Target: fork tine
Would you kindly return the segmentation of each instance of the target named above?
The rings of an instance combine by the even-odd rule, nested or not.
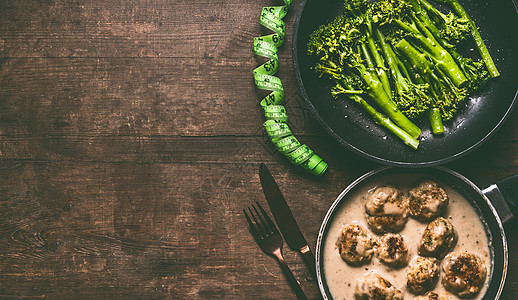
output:
[[[266,235],[270,235],[268,234],[272,233],[272,230],[268,223],[264,220],[263,216],[257,209],[255,205],[252,205],[252,206],[260,221],[260,223],[264,229],[265,236]],[[256,203],[260,208],[260,206],[256,201]]]
[[[264,238],[266,235],[266,233],[264,229],[264,225],[260,222],[258,220],[256,216],[250,207],[248,207],[249,212],[253,221],[254,222],[258,233],[258,237],[260,238]],[[256,212],[258,211],[253,206],[253,205],[252,206]]]
[[[247,213],[245,209],[243,209],[244,214],[247,221],[249,225],[249,227],[251,231],[254,238],[258,238],[260,235],[255,224],[252,221]]]
[[[262,214],[266,220],[266,222],[270,228],[271,233],[272,232],[274,232],[278,231],[277,228],[271,219],[266,212],[258,202],[256,202],[257,206],[258,206],[262,213]]]

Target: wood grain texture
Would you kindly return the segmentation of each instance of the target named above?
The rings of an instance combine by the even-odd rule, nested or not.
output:
[[[288,31],[286,45],[280,49],[281,69],[278,74],[287,92],[287,108],[292,129],[298,137],[325,158],[331,167],[324,177],[316,178],[293,166],[270,146],[261,125],[262,117],[258,103],[264,94],[254,87],[251,71],[262,61],[252,54],[252,38],[265,33],[258,21],[261,7],[275,3],[236,0],[214,1],[121,1],[5,0],[0,5],[0,299],[260,299],[288,299],[294,296],[275,261],[262,253],[251,237],[241,211],[253,201],[265,202],[257,172],[260,162],[268,163],[313,251],[320,224],[330,204],[347,185],[366,172],[380,166],[342,148],[323,132],[304,105],[295,81],[290,48],[294,12],[301,1],[295,1],[286,19]],[[488,142],[472,153],[447,165],[484,187],[505,176],[518,173],[518,113],[516,109],[498,133]],[[502,299],[516,299],[518,292],[518,221],[507,223],[511,267]],[[299,255],[284,246],[285,258],[310,299],[318,299],[318,288]]]

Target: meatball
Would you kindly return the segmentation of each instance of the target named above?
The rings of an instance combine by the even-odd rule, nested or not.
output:
[[[365,204],[365,208],[367,215],[367,220],[370,227],[375,233],[393,232],[397,232],[403,229],[408,219],[408,198],[404,197],[400,190],[391,186],[377,187],[373,192],[368,194]]]
[[[409,291],[417,295],[422,294],[434,288],[435,285],[439,276],[439,267],[435,258],[432,258],[417,256],[410,262],[407,274],[407,287]]]
[[[383,236],[378,240],[376,248],[375,248],[379,258],[381,261],[388,265],[396,268],[405,266],[408,262],[409,258],[408,252],[408,248],[401,235],[397,234],[389,233]]]
[[[366,232],[362,226],[354,224],[348,224],[350,225],[343,226],[337,242],[337,246],[341,257],[344,261],[351,265],[360,265],[370,261],[374,252],[373,247],[373,240]]]
[[[435,292],[432,291],[427,293],[423,296],[419,296],[414,299],[416,300],[447,300],[447,298],[446,297]]]
[[[409,191],[409,211],[411,216],[420,221],[429,221],[439,216],[446,208],[449,202],[448,196],[444,190],[435,181],[428,180],[421,183]]]
[[[373,299],[378,300],[402,300],[403,296],[401,292],[396,288],[388,281],[379,275],[372,271],[367,273],[358,280],[356,284],[355,289],[354,295],[357,300],[369,300]]]
[[[449,254],[445,259],[443,263],[443,268],[442,283],[447,290],[458,295],[460,297],[471,297],[477,294],[481,289],[484,284],[486,277],[486,268],[480,258],[474,254],[466,252],[455,252]]]
[[[449,252],[453,249],[457,241],[457,235],[451,223],[446,218],[439,217],[427,225],[418,247],[418,252],[421,256],[434,257],[441,259]]]

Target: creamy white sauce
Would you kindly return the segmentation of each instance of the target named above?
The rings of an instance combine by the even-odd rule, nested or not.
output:
[[[391,283],[403,293],[405,299],[413,299],[417,296],[410,293],[406,288],[406,274],[408,266],[398,269],[394,269],[383,264],[375,254],[370,263],[355,267],[350,266],[341,259],[336,244],[337,239],[344,224],[359,224],[375,238],[380,237],[371,231],[366,221],[364,203],[368,191],[378,186],[389,184],[400,188],[407,195],[409,190],[427,177],[423,176],[417,177],[392,176],[381,178],[374,181],[363,183],[359,190],[343,199],[332,220],[326,237],[323,242],[323,271],[326,282],[333,299],[354,299],[354,290],[357,279],[369,271],[374,270]],[[436,180],[449,196],[449,204],[442,216],[448,219],[454,227],[458,236],[458,240],[453,252],[464,251],[473,253],[479,256],[486,266],[487,273],[485,286],[477,296],[471,299],[482,299],[489,281],[491,270],[491,265],[488,239],[485,228],[476,211],[466,199],[460,194],[441,182]],[[411,259],[418,254],[417,249],[421,237],[428,222],[422,223],[410,217],[404,229],[400,233],[408,247]],[[433,290],[453,300],[459,300],[457,296],[446,291],[441,283],[442,267],[438,282]]]

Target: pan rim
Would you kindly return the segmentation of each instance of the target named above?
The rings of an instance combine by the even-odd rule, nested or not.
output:
[[[322,253],[323,242],[326,237],[328,228],[329,227],[337,209],[343,202],[346,195],[359,185],[363,183],[375,175],[393,170],[398,171],[403,174],[410,172],[414,172],[409,169],[397,168],[389,166],[384,166],[368,172],[359,177],[347,186],[337,197],[330,206],[321,224],[318,234],[315,253],[317,281],[318,286],[323,299],[332,299],[326,290],[326,286],[324,282],[324,276],[321,271],[323,270]],[[487,206],[493,216],[493,220],[497,222],[500,237],[496,236],[493,242],[498,241],[502,243],[502,273],[495,296],[495,300],[499,299],[504,288],[508,270],[508,262],[509,264],[507,237],[501,220],[496,210],[489,199],[480,188],[463,175],[450,169],[436,165],[436,167],[422,168],[422,173],[426,174],[429,169],[447,173],[457,178],[469,186],[471,192],[475,192]],[[495,258],[493,258],[490,277],[491,275],[490,283],[494,280],[495,270]],[[494,235],[487,224],[489,232]],[[486,294],[482,299],[486,300]],[[416,168],[415,172],[420,172]]]
[[[308,0],[302,0],[297,10],[295,23],[294,24],[292,38],[292,60],[296,81],[305,103],[308,107],[312,115],[328,134],[333,137],[336,141],[347,149],[363,157],[375,162],[388,166],[410,168],[417,168],[438,166],[458,159],[478,148],[486,142],[501,128],[503,124],[508,118],[515,106],[518,99],[518,87],[516,90],[511,104],[497,123],[485,136],[468,147],[449,156],[437,159],[414,162],[384,158],[379,155],[375,155],[359,148],[348,142],[335,132],[322,117],[309,98],[302,80],[302,77],[299,66],[298,49],[297,45],[298,41],[298,34],[303,11]],[[518,15],[518,4],[516,0],[511,0],[514,6],[516,12]]]

